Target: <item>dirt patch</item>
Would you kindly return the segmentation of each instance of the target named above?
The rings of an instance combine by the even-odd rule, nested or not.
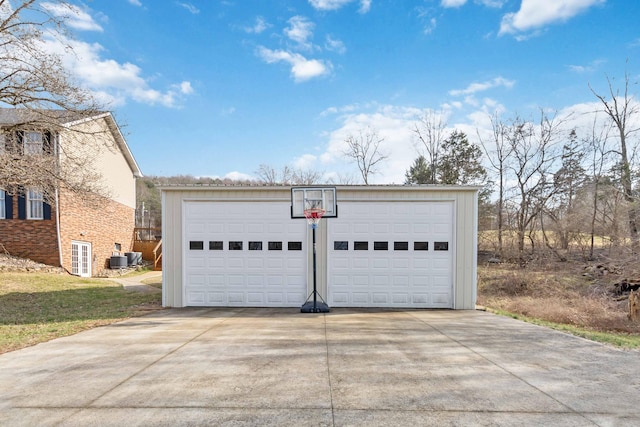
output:
[[[628,319],[628,294],[621,294],[616,286],[619,279],[615,274],[599,277],[584,273],[585,269],[583,264],[560,263],[551,265],[521,268],[517,266],[501,264],[491,264],[479,265],[478,290],[478,304],[552,322],[572,325],[599,331],[640,334],[640,322],[635,322]]]

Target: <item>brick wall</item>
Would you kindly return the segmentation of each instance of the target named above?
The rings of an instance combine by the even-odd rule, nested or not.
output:
[[[60,218],[61,240],[64,266],[71,271],[71,247],[72,241],[85,242],[91,243],[92,255],[92,276],[104,269],[109,267],[110,258],[115,250],[115,243],[120,244],[122,254],[132,251],[133,241],[133,233],[135,222],[135,210],[119,203],[105,198],[98,200],[84,200],[72,194],[61,192],[60,199]]]
[[[51,206],[51,220],[28,220],[18,219],[17,197],[13,197],[13,219],[0,219],[0,243],[9,254],[15,256],[54,266],[61,266],[71,272],[71,246],[73,241],[90,243],[92,252],[92,275],[96,275],[102,270],[109,267],[110,258],[114,251],[116,243],[120,244],[122,254],[132,251],[135,220],[135,210],[119,203],[105,198],[88,201],[68,193],[61,192],[59,204],[60,208],[60,226],[62,253],[62,266],[58,251],[55,204]]]
[[[13,197],[13,219],[0,219],[0,243],[9,254],[13,256],[30,259],[34,261],[58,267],[60,264],[56,231],[55,212],[55,206],[51,207],[51,220],[34,220],[18,219],[18,197]]]

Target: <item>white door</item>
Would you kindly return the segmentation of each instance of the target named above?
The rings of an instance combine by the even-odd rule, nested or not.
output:
[[[87,242],[72,242],[72,265],[71,272],[73,275],[77,275],[81,277],[91,277],[91,244]]]
[[[339,202],[340,212],[339,217],[327,221],[328,233],[328,302],[331,307],[382,307],[453,308],[453,235],[454,213],[453,202],[400,201],[396,202],[384,201],[380,202]]]
[[[248,201],[186,201],[183,206],[184,230],[183,252],[184,256],[184,300],[186,306],[243,306],[266,307],[300,307],[306,299],[307,250],[306,245],[306,220],[291,219],[290,202]]]

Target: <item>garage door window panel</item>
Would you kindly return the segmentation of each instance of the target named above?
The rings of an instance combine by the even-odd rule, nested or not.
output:
[[[249,241],[248,244],[248,250],[253,251],[261,251],[263,246],[261,241]]]
[[[288,242],[288,250],[291,251],[302,251],[302,242],[298,242],[296,241],[294,242]]]
[[[359,251],[364,251],[368,250],[368,241],[355,241],[354,244],[354,250]]]
[[[414,251],[428,251],[429,246],[428,242],[424,241],[416,241],[418,242],[414,242]]]
[[[448,251],[448,242],[434,242],[434,251]]]
[[[339,251],[344,251],[348,250],[348,241],[334,241],[334,250]]]
[[[203,250],[204,248],[204,242],[202,241],[190,241],[189,244],[189,249],[192,250]]]
[[[377,251],[387,251],[388,249],[388,242],[384,241],[378,241],[374,242],[374,250]]]
[[[209,241],[209,250],[223,250],[223,241]]]
[[[238,251],[243,249],[243,242],[241,241],[229,241],[229,250],[232,251]]]
[[[409,243],[407,242],[394,242],[394,250],[399,251],[408,251],[409,247]]]
[[[271,251],[281,251],[283,248],[282,242],[275,241],[272,241],[268,242],[268,250]]]

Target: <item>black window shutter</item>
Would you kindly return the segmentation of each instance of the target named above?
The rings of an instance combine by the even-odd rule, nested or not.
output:
[[[13,198],[11,194],[5,193],[5,208],[6,206],[5,213],[5,218],[8,219],[13,219]]]
[[[18,218],[21,219],[26,219],[26,197],[23,195],[19,195],[18,198]]]
[[[15,149],[17,154],[21,155],[24,154],[24,131],[17,131],[16,134],[16,145]]]
[[[46,220],[51,220],[51,205],[47,203],[43,202],[43,219]]]

